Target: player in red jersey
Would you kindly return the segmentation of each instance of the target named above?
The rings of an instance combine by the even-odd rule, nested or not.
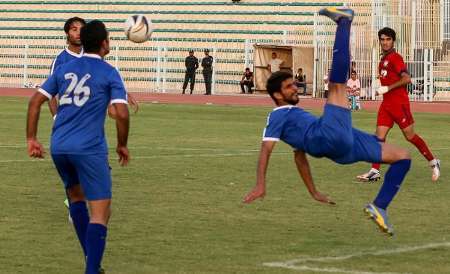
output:
[[[383,100],[378,112],[376,134],[380,141],[384,142],[389,131],[393,127],[394,123],[398,125],[407,141],[413,144],[428,161],[432,171],[432,180],[437,181],[440,175],[440,161],[435,158],[425,142],[420,136],[415,133],[414,126],[414,120],[410,108],[408,93],[406,87],[411,82],[411,78],[401,55],[397,53],[394,47],[394,43],[396,39],[396,34],[394,30],[390,28],[383,28],[378,33],[379,42],[383,52],[378,68],[379,70],[379,77],[381,84],[377,91],[377,95],[383,95]],[[380,179],[380,163],[373,163],[370,171],[364,174],[357,176],[357,179],[367,182]]]

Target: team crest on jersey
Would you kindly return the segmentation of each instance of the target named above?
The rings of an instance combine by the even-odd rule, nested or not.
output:
[[[388,59],[387,61],[386,59],[383,64],[384,67],[387,67],[389,63]]]
[[[388,73],[387,70],[383,69],[380,71],[380,73],[382,77],[386,77]]]

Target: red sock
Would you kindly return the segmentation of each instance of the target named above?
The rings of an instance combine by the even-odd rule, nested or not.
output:
[[[416,134],[409,140],[408,141],[415,145],[422,155],[429,161],[433,160],[434,158],[434,157],[426,144],[422,138]]]
[[[381,164],[379,163],[372,163],[372,168],[378,170],[380,170]],[[379,142],[380,142],[384,143],[386,139],[385,138],[383,139],[377,137]]]

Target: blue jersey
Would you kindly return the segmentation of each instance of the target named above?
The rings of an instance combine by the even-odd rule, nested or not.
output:
[[[83,53],[83,51],[80,52],[80,54],[78,54],[69,50],[70,49],[66,48],[58,54],[58,55],[54,60],[51,66],[50,75],[54,73],[55,69],[61,65],[69,62],[75,59],[82,57]]]
[[[127,104],[127,94],[121,77],[118,71],[106,62],[100,58],[100,56],[93,54],[84,54],[82,58],[78,58],[58,67],[42,86],[39,91],[50,99],[56,95],[60,98],[57,114],[57,118],[54,124],[51,139],[51,154],[90,154],[107,153],[107,146],[104,131],[104,123],[109,103],[122,103]]]
[[[267,124],[263,134],[263,141],[277,141],[281,140],[288,144],[295,149],[299,150],[306,151],[305,142],[307,138],[307,133],[309,129],[318,119],[318,118],[296,106],[290,105],[285,105],[274,109],[269,115],[267,119]]]
[[[366,161],[372,163],[377,163],[382,161],[381,147],[376,136],[365,133],[352,127],[351,114],[349,109],[329,104],[325,105],[323,114],[320,118],[316,117],[300,108],[296,106],[288,105],[275,108],[269,115],[267,125],[263,134],[263,141],[284,141],[296,150],[301,150],[315,157],[326,157],[340,164],[348,164],[360,161]]]

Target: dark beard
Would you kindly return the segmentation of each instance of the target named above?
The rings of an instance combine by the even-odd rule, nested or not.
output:
[[[300,101],[299,100],[298,96],[296,96],[293,98],[285,99],[285,103],[286,102],[291,105],[298,105],[296,104]]]

